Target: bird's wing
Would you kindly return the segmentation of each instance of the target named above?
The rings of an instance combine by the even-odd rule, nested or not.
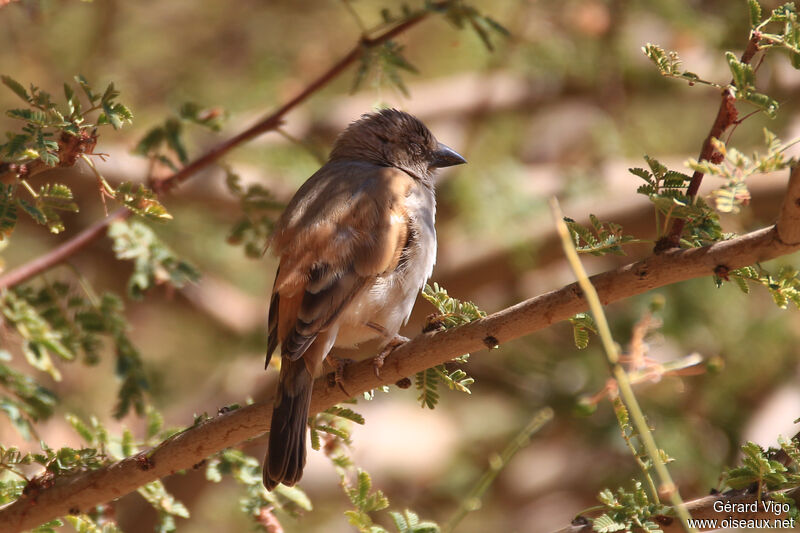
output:
[[[397,267],[408,238],[409,217],[404,203],[415,183],[412,177],[397,169],[356,162],[327,163],[299,189],[279,221],[271,245],[280,262],[273,289],[269,315],[268,361],[278,342],[282,345],[282,356],[295,360],[301,357],[319,333],[329,327],[353,298],[380,274]]]

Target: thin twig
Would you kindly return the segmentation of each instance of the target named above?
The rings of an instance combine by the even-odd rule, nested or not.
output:
[[[737,111],[734,103],[735,99],[729,88],[722,92],[721,101],[716,118],[708,134],[703,143],[702,148],[697,160],[701,162],[705,160],[711,160],[714,154],[713,139],[721,139],[723,134],[737,119]],[[685,219],[674,219],[669,234],[658,241],[654,250],[656,254],[668,249],[678,247],[685,224]],[[740,59],[742,63],[748,64],[759,49],[759,42],[761,38],[761,32],[753,31],[747,46]],[[686,193],[691,201],[696,197],[705,173],[695,170]]]
[[[484,473],[469,493],[461,502],[457,510],[442,528],[443,533],[451,533],[469,512],[479,509],[481,505],[481,500],[501,471],[505,468],[516,453],[528,444],[532,436],[553,418],[553,410],[549,407],[537,411],[526,426],[511,440],[501,454],[492,456],[489,461],[489,467]]]
[[[590,280],[579,258],[557,201],[554,197],[551,201],[551,206],[563,247],[569,263],[578,280],[579,285],[591,311],[613,375],[619,388],[620,395],[630,414],[630,418],[661,482],[661,490],[668,494],[674,509],[688,533],[696,530],[689,523],[691,518],[681,497],[677,486],[673,481],[664,461],[636,397],[626,371],[620,363],[619,347],[614,340],[597,291]],[[658,492],[651,494],[658,502]]]

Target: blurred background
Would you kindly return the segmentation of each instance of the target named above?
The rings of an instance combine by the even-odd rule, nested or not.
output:
[[[748,39],[747,2],[584,0],[547,1],[475,0],[472,4],[508,29],[510,37],[492,35],[495,51],[489,52],[476,34],[433,16],[396,38],[419,73],[403,73],[408,97],[373,72],[353,94],[354,67],[287,116],[284,136],[270,132],[235,150],[223,161],[248,184],[260,183],[283,202],[317,169],[338,132],[361,114],[386,103],[418,115],[438,138],[464,155],[470,164],[442,173],[437,185],[439,254],[433,278],[456,298],[472,301],[489,313],[574,281],[555,241],[547,200],[557,195],[566,215],[584,223],[590,214],[623,224],[625,233],[649,240],[655,235],[653,210],[627,168],[644,166],[644,153],[684,172],[683,161],[697,155],[719,107],[719,91],[663,78],[640,50],[648,41],[679,52],[687,69],[724,85],[730,77],[723,51],[740,54]],[[99,87],[113,80],[135,121],[118,132],[103,131],[96,150],[109,156],[99,167],[111,182],[144,180],[148,161],[130,154],[141,136],[187,101],[224,110],[226,121],[221,134],[191,129],[189,151],[194,157],[286,102],[353,47],[361,31],[347,4],[332,0],[242,0],[235,2],[13,1],[0,10],[0,72],[55,93],[78,72]],[[551,531],[567,525],[577,512],[596,504],[599,490],[627,486],[638,473],[607,400],[590,416],[579,415],[578,400],[601,391],[609,377],[605,358],[595,337],[586,350],[575,349],[569,324],[561,324],[472,357],[465,370],[476,379],[471,395],[445,391],[436,410],[420,409],[414,388],[358,402],[367,425],[354,429],[353,457],[390,499],[392,509],[412,508],[424,518],[446,522],[488,464],[541,407],[553,407],[556,416],[499,476],[479,510],[470,514],[457,531]],[[800,319],[797,312],[778,309],[764,289],[745,296],[731,283],[718,289],[708,277],[679,284],[608,306],[607,311],[617,340],[623,347],[653,298],[664,298],[663,327],[650,337],[648,357],[664,362],[696,352],[713,363],[705,373],[640,385],[636,391],[660,444],[675,460],[670,469],[687,500],[707,494],[748,438],[766,446],[797,432]],[[225,240],[241,214],[238,200],[225,188],[223,170],[217,167],[201,173],[162,200],[175,220],[152,227],[174,250],[202,271],[200,282],[182,291],[154,290],[144,301],[126,301],[132,336],[144,356],[153,386],[153,400],[171,426],[191,425],[193,416],[248,398],[262,399],[275,374],[263,371],[268,296],[276,265],[271,256],[253,260]],[[97,414],[115,429],[111,411],[117,389],[110,355],[96,368],[64,364],[61,383],[38,376],[62,398],[58,413],[39,430],[50,445],[80,445],[62,413]],[[737,127],[730,142],[747,153],[763,147],[764,126],[786,141],[800,136],[799,77],[782,56],[771,56],[759,67],[759,88],[782,103],[776,120],[757,113]],[[181,532],[248,531],[252,525],[238,509],[239,488],[231,482],[203,483],[201,471],[166,479],[167,487],[190,508],[192,519],[178,521]],[[6,271],[44,252],[103,216],[92,174],[79,167],[57,175],[75,191],[82,211],[64,218],[68,231],[57,236],[23,218],[1,256]],[[299,519],[280,516],[285,532],[351,532],[342,511],[348,504],[328,459],[313,451],[302,483],[316,509]],[[751,204],[735,217],[723,217],[724,231],[746,232],[774,222],[787,179],[783,174],[753,179]],[[124,292],[131,265],[116,260],[107,238],[76,255],[72,262],[100,290]],[[115,505],[120,526],[131,532],[152,530],[156,513],[135,493]],[[629,246],[627,257],[584,258],[588,270],[599,272],[649,255],[652,243]],[[367,28],[379,23],[383,7],[399,12],[400,4],[389,0],[350,1]],[[0,419],[0,442],[33,450],[38,444],[22,441],[5,419]],[[414,336],[433,307],[421,299],[404,334]],[[12,91],[1,90],[2,109],[19,106]],[[260,459],[266,443],[259,438],[244,448]],[[64,267],[47,274],[53,279],[71,277]],[[15,129],[12,119],[0,116],[2,131]],[[130,416],[121,423],[139,429],[142,423]],[[798,265],[797,255],[778,261]]]

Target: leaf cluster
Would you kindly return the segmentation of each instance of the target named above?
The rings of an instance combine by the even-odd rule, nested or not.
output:
[[[188,164],[189,158],[185,140],[185,125],[196,125],[214,132],[219,132],[226,117],[225,112],[218,108],[206,108],[194,102],[187,102],[181,105],[177,115],[168,117],[164,122],[148,130],[135,147],[132,153],[150,158],[163,164],[173,171],[177,171],[180,165]]]
[[[761,285],[767,289],[776,305],[783,309],[787,308],[790,302],[800,309],[800,271],[790,266],[783,266],[775,276],[759,265],[730,270],[724,278],[718,273],[715,277],[715,282],[719,288],[725,281],[732,281],[747,295],[750,291],[747,281]]]
[[[127,285],[129,297],[140,300],[148,290],[157,285],[168,284],[179,289],[187,283],[196,282],[200,275],[196,268],[186,261],[181,259],[146,225],[138,221],[116,221],[109,227],[108,234],[114,241],[112,247],[118,259],[134,261],[133,271]]]
[[[615,493],[608,489],[604,489],[597,497],[606,509],[603,514],[592,520],[592,529],[599,533],[610,533],[618,531],[632,531],[636,530],[658,532],[663,531],[654,519],[656,516],[669,514],[669,508],[661,504],[650,502],[647,493],[640,482],[634,481],[633,491],[627,491],[620,487]]]
[[[460,0],[440,1],[426,0],[424,7],[420,10],[412,10],[406,3],[402,3],[397,14],[389,8],[382,8],[381,13],[383,23],[379,28],[391,25],[396,26],[422,15],[427,12],[438,14],[459,30],[470,28],[476,33],[488,51],[494,51],[493,35],[509,36],[508,30],[497,21],[476,8]],[[402,71],[418,74],[418,69],[405,58],[403,46],[391,40],[376,44],[368,38],[368,34],[374,33],[378,28],[367,31],[365,30],[359,62],[351,92],[357,91],[368,77],[372,74],[376,86],[382,86],[385,79],[406,97],[410,95],[401,75]]]
[[[646,155],[644,156],[650,170],[639,167],[629,169],[630,172],[646,182],[637,189],[637,193],[647,196],[656,209],[656,224],[659,237],[667,232],[670,220],[677,218],[685,220],[685,235],[680,244],[689,247],[697,247],[722,240],[724,237],[717,213],[707,205],[702,198],[691,198],[685,192],[692,178],[684,173],[671,170],[657,160]]]
[[[323,444],[323,437],[325,440],[324,446],[329,449],[334,446],[339,447],[351,444],[350,433],[350,427],[351,423],[362,425],[365,423],[363,416],[349,408],[338,405],[327,409],[313,417],[309,421],[311,445],[314,450],[320,450]],[[330,440],[337,440],[340,442],[332,443]],[[324,438],[321,434],[321,433],[327,434]]]
[[[772,500],[789,505],[789,517],[795,520],[800,520],[800,511],[797,506],[796,501],[779,491],[800,486],[800,442],[797,437],[789,440],[779,436],[780,451],[772,448],[766,450],[752,442],[748,442],[741,447],[743,458],[740,466],[728,469],[722,476],[721,481],[723,486],[734,490],[749,489],[754,489],[760,498],[765,491],[770,491],[769,496]],[[789,460],[781,462],[777,460],[778,454],[782,454]]]
[[[116,374],[122,381],[114,413],[119,419],[133,407],[139,413],[144,412],[145,396],[148,385],[139,353],[127,335],[127,324],[123,315],[123,301],[109,292],[97,299],[94,295],[84,296],[64,282],[46,283],[38,290],[28,286],[15,288],[0,295],[0,312],[22,339],[22,351],[31,366],[50,375],[56,381],[60,380],[60,373],[53,361],[54,356],[64,361],[75,361],[80,355],[86,364],[92,365],[98,362],[103,339],[110,341],[116,352]],[[42,408],[54,401],[46,391],[29,378],[19,376],[8,381],[19,385],[15,390],[16,400],[6,399],[15,404],[20,411],[41,416],[50,412]],[[0,360],[0,374],[14,375]]]
[[[0,350],[0,411],[4,412],[20,435],[27,440],[34,434],[33,423],[49,418],[53,413],[57,398],[53,392],[37,383],[32,377],[9,367],[5,363],[11,360],[11,356],[6,350]]]
[[[52,233],[59,233],[64,230],[64,225],[59,212],[78,212],[78,205],[74,202],[73,193],[66,185],[55,183],[48,183],[40,186],[38,192],[24,180],[19,180],[22,185],[15,183],[5,185],[0,182],[0,240],[9,236],[15,227],[20,209],[39,224],[46,225]],[[27,200],[18,194],[20,190],[26,190],[31,199]]]
[[[94,137],[94,133],[89,134],[95,127],[110,124],[115,129],[121,128],[124,123],[132,121],[133,115],[125,105],[117,101],[119,93],[111,82],[102,92],[96,92],[82,75],[74,78],[82,93],[85,103],[71,84],[65,83],[63,87],[66,102],[62,105],[57,104],[49,93],[31,84],[28,90],[20,83],[9,76],[2,75],[0,81],[27,103],[28,107],[7,110],[5,114],[11,118],[23,121],[20,133],[6,132],[7,142],[0,146],[0,156],[4,162],[21,164],[39,160],[48,166],[54,166],[65,160],[69,155],[60,153],[62,146],[54,138],[56,133],[61,133],[77,138]],[[90,114],[97,112],[96,118],[92,123]],[[62,144],[67,144],[66,139],[62,139]]]
[[[437,314],[429,316],[424,330],[445,329],[459,326],[487,316],[485,312],[479,309],[473,302],[465,301],[450,297],[445,289],[434,283],[433,287],[427,284],[423,287],[422,296],[437,309]],[[474,379],[461,369],[449,370],[446,364],[441,364],[416,374],[414,381],[416,389],[420,392],[418,400],[422,406],[433,409],[439,400],[438,388],[440,383],[445,384],[449,389],[471,394],[469,387],[474,383]],[[470,354],[465,354],[452,361],[459,364],[467,362]]]
[[[252,258],[259,258],[264,254],[265,246],[273,230],[276,216],[285,205],[276,200],[270,191],[259,184],[251,184],[245,189],[241,184],[240,176],[227,169],[226,184],[229,191],[239,200],[242,215],[234,224],[227,238],[228,243],[234,245],[242,244],[246,255]]]
[[[382,491],[372,488],[372,482],[368,473],[358,468],[355,487],[344,484],[345,491],[354,508],[344,512],[350,524],[354,526],[362,533],[390,533],[384,528],[374,523],[370,513],[389,508],[389,501]],[[407,509],[402,513],[393,510],[388,513],[398,533],[439,533],[440,529],[436,523],[431,521],[421,521],[416,513]]]
[[[254,520],[254,524],[262,530],[268,531],[263,522],[263,513],[278,509],[292,516],[298,516],[304,511],[311,511],[313,507],[310,500],[302,490],[296,487],[287,487],[279,484],[272,492],[268,492],[263,488],[260,462],[255,458],[235,449],[226,449],[216,454],[208,460],[208,464],[206,468],[206,479],[213,482],[220,482],[224,476],[230,476],[246,491],[240,500],[240,509]]]
[[[788,2],[783,5],[772,10],[768,18],[761,20],[762,10],[757,0],[748,0],[752,30],[757,33],[760,40],[759,45],[760,49],[776,48],[788,54],[791,65],[796,69],[800,69],[800,23],[794,2]],[[773,32],[766,31],[768,26],[776,27],[777,31]]]
[[[724,142],[717,139],[712,139],[712,144],[721,159],[719,162],[701,161],[692,158],[687,161],[687,166],[694,170],[709,175],[723,179],[725,184],[711,192],[712,204],[718,211],[726,213],[738,213],[741,206],[746,206],[750,199],[750,194],[747,188],[746,180],[755,175],[786,169],[794,163],[794,159],[785,157],[785,151],[788,145],[784,145],[777,136],[765,128],[763,129],[767,150],[766,154],[753,153],[751,157],[747,157],[739,150],[727,147]]]
[[[583,226],[572,219],[565,217],[565,221],[578,253],[587,253],[597,256],[609,254],[618,255],[626,255],[621,246],[628,244],[644,242],[629,235],[623,235],[623,230],[621,225],[611,222],[600,222],[595,215],[589,214],[591,227]]]

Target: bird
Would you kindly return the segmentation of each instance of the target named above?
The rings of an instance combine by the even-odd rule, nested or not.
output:
[[[278,219],[268,245],[279,260],[268,312],[268,334],[266,366],[280,343],[281,363],[263,472],[264,487],[271,492],[279,483],[291,487],[301,479],[306,460],[306,430],[314,378],[320,373],[322,363],[333,347],[352,348],[363,342],[378,339],[382,357],[406,339],[397,334],[408,319],[417,296],[432,272],[436,256],[434,176],[436,169],[467,163],[454,149],[440,143],[421,121],[405,111],[386,109],[360,116],[337,137],[327,161],[300,187]]]

